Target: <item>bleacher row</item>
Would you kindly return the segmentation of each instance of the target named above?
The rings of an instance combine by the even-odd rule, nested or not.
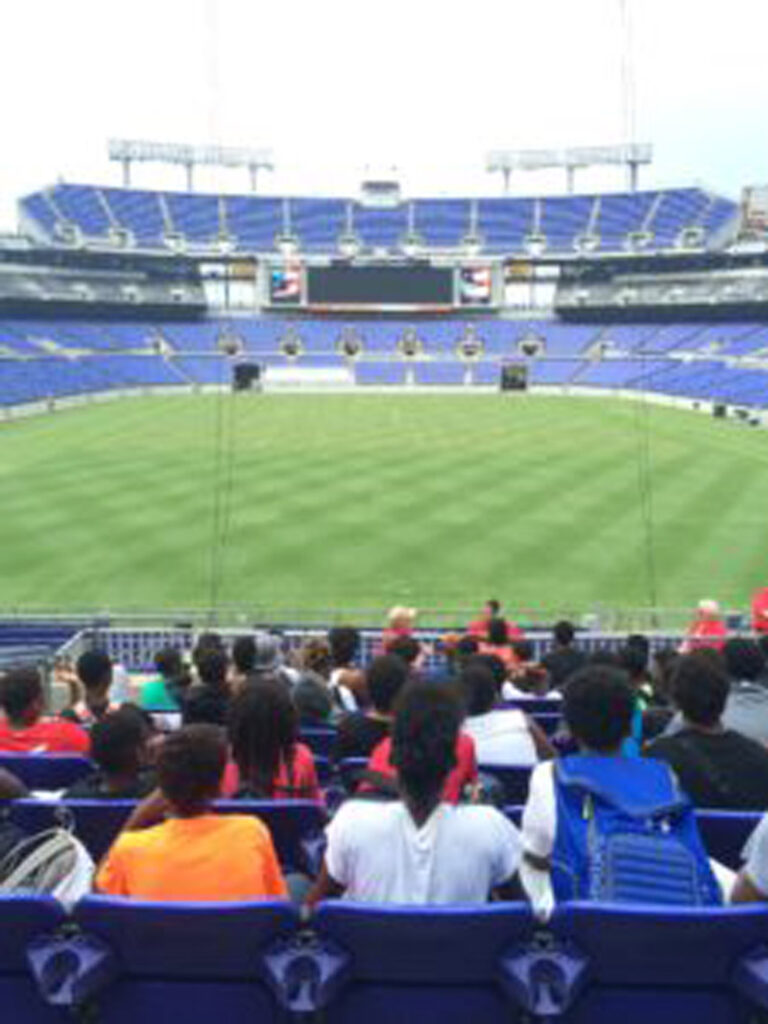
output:
[[[768,1009],[768,910],[759,906],[709,910],[572,903],[561,905],[545,924],[535,918],[527,905],[513,903],[480,907],[383,907],[328,901],[307,922],[292,905],[281,903],[163,904],[94,896],[83,899],[68,913],[48,896],[0,896],[0,1006],[9,1019],[35,1023],[76,1019],[115,1024],[174,1019],[203,1024],[216,1015],[227,1021],[291,1022],[313,1019],[342,1024],[399,1024],[404,1018],[452,1024],[467,1022],[552,1021],[598,1024],[697,1021],[712,1024],[753,1021],[757,1011]],[[49,801],[26,799],[7,804],[6,818],[32,833],[62,822],[71,826],[95,858],[101,858],[135,804],[127,801]],[[317,839],[326,819],[322,804],[292,801],[221,801],[218,812],[258,815],[269,827],[285,871],[313,871],[317,864]],[[696,815],[709,854],[731,868],[738,867],[744,843],[760,815],[700,810]],[[89,766],[83,759],[52,755],[6,755],[2,762],[33,781],[60,781]],[[505,810],[519,824],[520,806]]]
[[[4,899],[4,928],[0,936],[0,1002],[9,1019],[35,1024],[72,1020],[71,1008],[81,1011],[76,1019],[115,1024],[175,1020],[198,1024],[221,1018],[229,1024],[321,1020],[331,1024],[397,1024],[410,1020],[447,1024],[561,1021],[565,1024],[680,1024],[749,1024],[768,1006],[765,939],[768,911],[757,907],[675,911],[574,903],[558,909],[544,929],[525,905],[515,903],[479,908],[389,908],[329,902],[320,907],[307,928],[294,908],[284,903],[208,904],[157,904],[92,896],[79,901],[70,917],[48,897],[13,897]]]
[[[117,232],[128,233],[132,243],[141,248],[160,248],[180,238],[191,247],[210,248],[225,238],[237,251],[272,252],[279,237],[294,236],[303,252],[334,252],[341,236],[356,236],[364,248],[397,250],[412,236],[427,248],[459,248],[468,237],[480,239],[484,250],[490,253],[524,253],[527,240],[536,236],[551,252],[573,252],[581,238],[593,237],[597,251],[623,251],[632,235],[647,234],[652,249],[668,249],[678,244],[683,232],[697,230],[703,247],[735,217],[737,207],[732,201],[696,188],[538,198],[419,198],[385,209],[367,207],[354,200],[339,198],[291,198],[271,196],[196,194],[70,184],[59,184],[22,198],[20,206],[25,226],[53,242],[66,240],[73,228],[85,239],[107,241]]]
[[[349,322],[342,325],[321,321],[293,321],[254,318],[234,321],[215,320],[187,323],[92,323],[21,320],[0,322],[0,404],[9,405],[117,389],[198,384],[229,384],[232,374],[231,359],[217,351],[222,337],[240,339],[242,359],[252,358],[267,367],[295,365],[304,369],[338,367],[349,363],[338,346],[353,336],[362,347],[353,364],[356,383],[363,385],[498,385],[501,363],[506,359],[527,363],[530,384],[651,391],[695,399],[709,399],[758,407],[768,405],[768,325],[759,323],[646,325],[569,325],[551,322],[483,320],[470,325],[458,320],[419,324],[417,333],[420,349],[417,359],[405,360],[398,347],[409,322]],[[469,361],[460,356],[460,346],[469,337],[480,343],[480,356]],[[540,356],[525,356],[520,346],[534,340],[543,344]],[[296,356],[283,351],[289,342],[296,347]]]

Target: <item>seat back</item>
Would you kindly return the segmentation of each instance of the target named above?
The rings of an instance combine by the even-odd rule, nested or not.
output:
[[[536,713],[531,716],[534,723],[538,725],[547,736],[551,736],[555,734],[562,720],[562,715],[558,713]]]
[[[0,768],[10,772],[18,778],[31,790],[45,790],[56,791],[65,789],[94,770],[90,759],[74,755],[60,754],[23,754],[1,753],[0,758]]]
[[[318,726],[314,727],[305,726],[301,728],[299,739],[303,743],[312,751],[313,755],[325,758],[330,758],[337,734],[335,728]]]
[[[572,903],[559,906],[549,924],[556,941],[573,943],[589,960],[589,983],[563,1021],[569,1024],[600,1024],[618,1020],[623,1024],[677,1024],[689,1020],[709,1024],[737,1024],[750,1018],[745,1003],[732,986],[734,972],[742,956],[765,941],[768,931],[768,909],[757,907],[729,908],[680,908],[628,907],[605,904]]]
[[[539,698],[515,699],[501,702],[499,707],[516,709],[521,710],[530,715],[552,713],[559,713],[562,709],[562,700],[543,697]]]
[[[74,831],[97,862],[105,855],[136,805],[133,801],[114,800],[68,801],[64,803],[54,803],[32,800],[18,800],[10,805],[10,819],[30,833],[35,833],[70,821]],[[307,862],[303,842],[318,835],[325,825],[326,815],[323,806],[313,801],[238,801],[220,801],[215,807],[219,812],[255,815],[261,819],[270,830],[278,857],[285,871],[303,870]]]
[[[468,1020],[492,1024],[517,1020],[519,1012],[498,983],[502,955],[530,938],[535,927],[529,908],[521,903],[477,908],[389,908],[329,902],[320,907],[313,924],[321,942],[352,954],[346,981],[325,1011],[328,1024],[351,1024],[362,1020],[369,1024],[401,1024],[405,1020],[438,1021],[442,1024],[467,1024]]]
[[[263,974],[263,956],[273,944],[294,935],[298,927],[298,912],[288,903],[152,903],[93,896],[82,900],[74,912],[75,921],[86,934],[102,941],[115,953],[118,967],[117,980],[99,995],[99,1021],[103,1024],[135,1024],[139,1021],[179,1020],[189,1024],[208,1024],[215,1019],[233,1023],[257,1020],[265,1024],[284,1019]]]
[[[738,870],[742,863],[742,851],[747,840],[763,816],[759,813],[739,811],[698,810],[695,817],[708,855],[733,870]]]
[[[356,790],[361,778],[367,767],[368,763],[368,758],[346,758],[339,762],[337,766],[343,787],[348,794],[353,794]]]
[[[278,801],[219,801],[215,808],[222,813],[249,814],[259,817],[270,830],[278,858],[285,872],[305,871],[311,866],[312,854],[307,849],[307,843],[320,837],[327,822],[327,815],[323,805],[312,801],[286,800]]]
[[[528,797],[529,781],[532,770],[531,766],[511,765],[479,764],[480,772],[495,777],[504,789],[505,803],[515,805],[525,804]]]
[[[45,896],[8,895],[0,898],[0,999],[1,1015],[3,1020],[37,1024],[61,1024],[66,1019],[61,1011],[48,1006],[38,993],[37,987],[27,964],[26,951],[32,941],[55,931],[64,923],[65,915],[62,907],[53,897]]]

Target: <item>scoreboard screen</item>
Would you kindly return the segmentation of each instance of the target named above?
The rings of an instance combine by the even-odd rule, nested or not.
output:
[[[451,306],[454,301],[454,280],[452,268],[431,266],[424,264],[378,264],[354,265],[338,263],[325,266],[307,267],[307,301],[310,306],[373,306],[380,305],[403,306]]]

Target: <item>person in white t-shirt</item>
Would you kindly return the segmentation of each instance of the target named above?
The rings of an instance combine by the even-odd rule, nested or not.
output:
[[[400,696],[392,734],[392,761],[398,771],[401,800],[386,803],[362,799],[352,800],[342,807],[327,830],[328,845],[321,874],[307,900],[311,907],[323,899],[341,896],[360,902],[421,905],[485,903],[493,893],[502,898],[517,896],[516,878],[522,851],[518,829],[493,807],[470,805],[451,806],[441,802],[441,794],[446,777],[455,765],[455,751],[462,715],[458,700],[445,688],[429,683],[412,683]]]
[[[499,695],[493,673],[479,660],[470,660],[463,670],[459,679],[468,715],[462,728],[474,739],[478,765],[532,766],[540,760],[555,757],[555,752],[543,732],[520,710],[508,708],[496,708]]]

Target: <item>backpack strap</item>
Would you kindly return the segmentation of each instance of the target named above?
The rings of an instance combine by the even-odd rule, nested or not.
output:
[[[649,820],[679,816],[690,808],[690,802],[680,788],[677,778],[668,765],[662,762],[656,762],[663,770],[667,776],[668,794],[664,797],[644,799],[635,795],[632,791],[622,791],[618,788],[611,786],[609,780],[602,780],[582,769],[570,759],[561,759],[554,762],[555,783],[568,789],[586,794],[601,801],[632,818]],[[643,764],[651,763],[643,760]]]

